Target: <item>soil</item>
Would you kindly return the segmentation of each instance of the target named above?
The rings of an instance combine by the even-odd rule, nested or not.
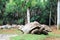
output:
[[[51,26],[52,32],[55,34],[60,34],[60,31],[56,29],[58,28],[56,27],[58,26],[55,25]],[[60,40],[60,38],[56,37],[58,38],[54,37],[49,37],[44,40]]]
[[[52,31],[54,34],[60,34],[60,30],[57,30],[57,26],[56,25],[53,25],[51,26]],[[56,37],[48,37],[48,38],[46,38],[45,40],[60,40],[60,38],[56,38]],[[1,32],[16,33],[14,32],[15,30],[9,30],[8,28],[7,30],[2,30],[2,31],[0,30]],[[7,30],[8,30],[8,31]]]
[[[51,26],[52,32],[55,34],[60,34],[60,30],[57,30],[57,26],[56,25],[52,25],[54,26]]]
[[[14,37],[18,35],[16,34],[0,34],[0,40],[10,40],[10,37]]]
[[[53,37],[49,38],[44,39],[46,40],[60,40],[60,38],[56,38]]]

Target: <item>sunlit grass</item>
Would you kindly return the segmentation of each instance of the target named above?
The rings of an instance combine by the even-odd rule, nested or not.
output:
[[[56,38],[60,38],[60,34],[55,34],[51,32],[49,32],[49,35],[42,35],[44,34],[40,35],[30,34],[22,34],[22,32],[21,31],[14,28],[10,29],[0,29],[0,34],[18,34],[18,36],[12,37],[9,39],[13,40],[46,40],[44,39],[52,37]],[[59,31],[60,31],[60,30],[59,29]]]
[[[43,40],[48,36],[44,35],[37,35],[27,34],[23,34],[15,37],[12,37],[11,40]]]
[[[13,28],[9,29],[0,29],[0,34],[21,34],[22,32],[20,30]]]
[[[53,34],[52,32],[50,33],[48,34],[50,35],[38,35],[26,34],[19,35],[15,37],[12,37],[11,40],[44,40],[48,37],[54,37],[58,38],[56,37],[60,38],[60,35],[58,34]]]
[[[51,32],[50,32],[48,36],[49,37],[56,37],[60,38],[60,34],[55,34]]]

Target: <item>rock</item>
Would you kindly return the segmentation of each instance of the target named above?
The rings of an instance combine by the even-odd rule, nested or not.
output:
[[[2,25],[4,26],[0,26],[2,30],[3,29],[7,29],[11,28],[11,25]]]
[[[16,25],[18,26],[18,30],[22,29],[24,25]]]
[[[14,28],[18,26],[15,24],[10,25],[13,27],[11,28]]]
[[[8,24],[0,26],[1,29],[7,29],[11,28],[11,25]]]

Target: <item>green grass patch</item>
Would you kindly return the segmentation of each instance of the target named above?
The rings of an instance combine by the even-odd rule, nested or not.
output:
[[[44,35],[39,35],[27,34],[23,34],[15,37],[12,37],[11,40],[43,40],[48,36]]]
[[[46,37],[53,37],[60,38],[60,34],[55,34],[51,32],[50,32],[48,36]]]
[[[9,29],[0,29],[0,34],[21,34],[22,32],[20,30],[13,28]]]
[[[53,34],[52,32],[50,33],[48,34],[50,35],[40,35],[28,34],[22,34],[15,37],[12,37],[11,40],[44,40],[48,37],[54,37],[58,38],[56,37],[60,38],[60,35],[58,34]]]
[[[60,34],[55,34],[51,32],[49,32],[49,35],[41,35],[29,34],[21,34],[23,33],[19,30],[15,29],[11,28],[13,29],[0,29],[0,34],[18,34],[18,36],[12,37],[9,39],[14,40],[44,40],[48,37],[49,39],[51,37],[60,38]]]

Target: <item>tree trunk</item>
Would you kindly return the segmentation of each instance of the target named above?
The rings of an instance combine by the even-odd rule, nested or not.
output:
[[[56,12],[54,18],[55,16],[55,26],[56,24],[57,18],[56,20],[57,16],[57,15]]]
[[[49,21],[49,26],[51,26],[51,10],[50,10]]]
[[[27,8],[27,23],[30,23],[30,15],[29,8]]]
[[[57,9],[57,29],[59,29],[60,28],[59,23],[60,25],[60,16],[59,18],[60,14],[60,1],[58,0]]]

